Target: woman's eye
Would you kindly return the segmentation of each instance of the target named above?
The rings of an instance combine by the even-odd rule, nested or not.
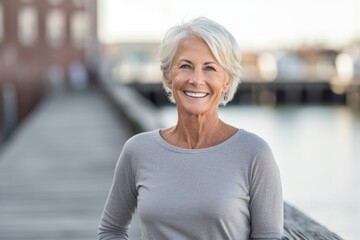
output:
[[[205,66],[205,70],[210,71],[216,71],[216,69],[215,68],[211,66],[207,66],[206,68]]]
[[[188,64],[182,64],[181,66],[180,64],[180,69],[189,69],[192,67]]]

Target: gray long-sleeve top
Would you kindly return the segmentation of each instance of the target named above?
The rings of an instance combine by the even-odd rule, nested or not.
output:
[[[214,240],[281,239],[283,230],[283,206],[282,191],[279,171],[270,148],[266,142],[255,134],[241,130],[224,142],[212,147],[201,149],[186,149],[176,147],[166,142],[157,130],[134,136],[126,142],[118,161],[115,171],[114,181],[102,216],[99,228],[99,239],[128,239],[127,234],[128,226],[137,207],[142,225],[141,240]]]

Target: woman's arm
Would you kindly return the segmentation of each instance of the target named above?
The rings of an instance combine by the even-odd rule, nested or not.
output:
[[[273,154],[270,148],[267,144],[260,144],[262,145],[257,154],[253,160],[250,171],[250,205],[251,231],[250,239],[281,239],[283,234],[283,201],[281,181],[278,167],[274,159]]]
[[[131,158],[126,153],[126,144],[118,160],[115,171],[113,183],[101,218],[98,235],[99,240],[115,240],[119,239],[128,240],[128,227],[131,221],[132,216],[137,206],[137,194],[135,180],[135,175],[132,167]]]

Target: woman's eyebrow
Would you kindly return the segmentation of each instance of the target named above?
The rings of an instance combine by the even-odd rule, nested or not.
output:
[[[191,64],[193,63],[189,60],[187,59],[179,59],[179,62],[183,61]]]
[[[216,62],[209,61],[207,62],[202,63],[205,65],[215,64],[216,65],[218,64]],[[188,63],[191,64],[193,63],[189,60],[187,59],[179,59],[179,62],[182,62],[183,61]]]
[[[205,62],[204,65],[213,64],[218,64],[215,62]]]

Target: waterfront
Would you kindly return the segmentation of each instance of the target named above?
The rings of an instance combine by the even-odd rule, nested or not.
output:
[[[290,106],[277,108],[253,106],[232,106],[220,109],[220,116],[224,121],[257,134],[264,138],[271,146],[280,169],[283,183],[284,197],[287,202],[294,205],[311,217],[347,240],[356,240],[360,234],[359,224],[360,220],[360,191],[358,187],[360,183],[360,113],[345,106]],[[176,121],[176,109],[172,107],[161,107],[160,114],[164,125],[169,126]]]

